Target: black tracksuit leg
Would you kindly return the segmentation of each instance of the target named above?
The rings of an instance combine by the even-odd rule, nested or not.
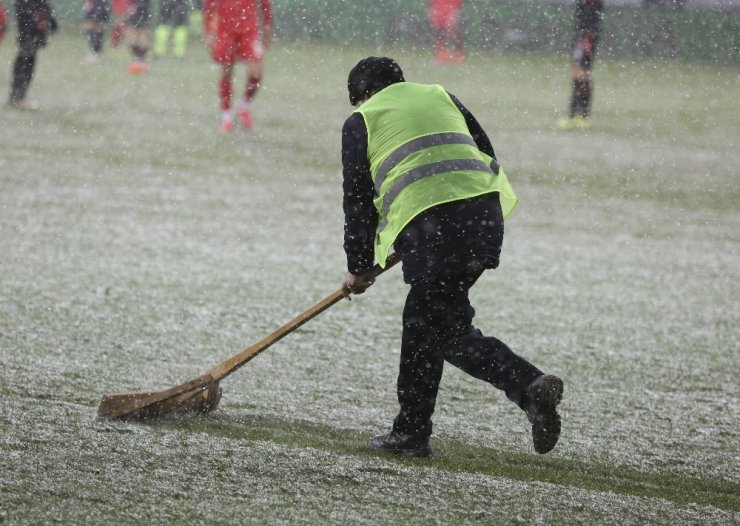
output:
[[[10,102],[12,103],[21,101],[25,98],[32,79],[35,66],[36,57],[35,53],[28,54],[23,52],[19,52],[13,65],[11,87]]]
[[[420,436],[429,436],[432,431],[432,417],[445,360],[474,377],[483,380],[504,391],[508,398],[524,409],[527,403],[526,392],[532,380],[543,373],[527,361],[517,355],[502,342],[492,337],[486,337],[471,324],[475,313],[469,301],[469,290],[483,272],[461,275],[458,265],[440,272],[440,277],[411,287],[406,302],[403,314],[403,329],[400,367],[397,386],[400,411],[394,422],[394,431]]]

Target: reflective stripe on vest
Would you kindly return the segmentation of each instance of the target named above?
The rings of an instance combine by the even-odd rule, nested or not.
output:
[[[396,150],[384,160],[378,169],[375,178],[375,189],[376,195],[380,195],[380,190],[385,178],[389,171],[410,154],[431,147],[446,144],[466,144],[477,147],[476,143],[471,136],[463,133],[438,133],[417,138],[405,144]]]
[[[448,172],[468,170],[474,170],[492,172],[490,166],[481,160],[469,159],[455,159],[436,162],[431,164],[421,166],[411,170],[404,174],[386,193],[383,197],[383,203],[381,211],[382,218],[377,231],[381,232],[387,224],[387,219],[391,204],[397,195],[407,186],[423,178],[442,173]]]

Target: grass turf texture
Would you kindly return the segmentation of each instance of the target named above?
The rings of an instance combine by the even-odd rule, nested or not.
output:
[[[252,133],[219,134],[215,71],[202,48],[194,44],[185,60],[154,60],[147,76],[126,75],[127,53],[108,51],[101,65],[81,65],[86,49],[81,34],[57,34],[41,55],[30,94],[42,107],[36,112],[0,111],[0,355],[0,521],[11,523],[357,523],[728,524],[740,522],[737,358],[739,285],[738,68],[610,61],[597,62],[593,126],[589,131],[557,132],[554,125],[568,102],[567,57],[492,54],[473,56],[460,70],[433,67],[430,53],[405,49],[346,49],[277,43],[270,51]],[[346,72],[362,56],[381,53],[396,56],[410,80],[442,83],[468,105],[488,131],[522,203],[508,223],[501,269],[487,274],[472,292],[479,327],[566,381],[561,442],[547,457],[533,453],[527,420],[502,394],[448,366],[435,413],[434,460],[415,461],[375,455],[365,448],[369,435],[386,430],[396,410],[394,387],[404,290],[398,268],[383,276],[365,296],[338,305],[257,358],[223,383],[224,397],[216,414],[144,424],[99,422],[94,417],[101,393],[166,388],[196,376],[283,323],[336,288],[343,274],[339,144],[341,124],[350,111],[345,90]],[[0,49],[1,81],[6,87],[15,47],[10,39]],[[242,89],[245,71],[239,68],[235,87]]]

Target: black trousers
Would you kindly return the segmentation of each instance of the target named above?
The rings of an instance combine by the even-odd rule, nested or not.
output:
[[[12,70],[11,89],[9,99],[9,103],[18,103],[25,99],[33,77],[36,61],[36,50],[32,48],[27,50],[21,49],[18,53],[14,62]]]
[[[507,397],[523,409],[527,406],[527,389],[532,380],[543,373],[496,338],[485,336],[471,324],[475,313],[469,301],[469,291],[483,271],[468,271],[464,265],[450,265],[437,274],[434,278],[412,286],[408,294],[403,314],[403,329],[400,366],[397,387],[400,410],[393,427],[397,432],[424,437],[432,433],[432,416],[445,360],[474,377],[487,382],[504,392]]]

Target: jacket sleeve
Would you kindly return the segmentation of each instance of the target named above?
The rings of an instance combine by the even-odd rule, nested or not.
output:
[[[453,95],[448,93],[448,94],[453,102],[457,107],[464,117],[468,128],[479,150],[496,160],[496,156],[491,142],[487,135],[472,113]]]
[[[343,193],[344,227],[344,248],[347,258],[348,271],[357,275],[365,273],[372,268],[374,259],[374,238],[378,221],[378,213],[373,203],[374,190],[367,153],[367,130],[361,114],[354,113],[345,121],[342,132]]]

